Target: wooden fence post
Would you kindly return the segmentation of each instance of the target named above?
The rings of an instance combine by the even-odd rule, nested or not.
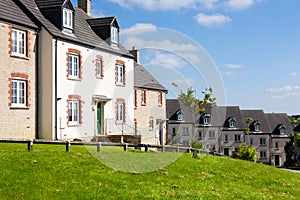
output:
[[[98,142],[97,147],[97,152],[100,152],[101,150],[101,145],[102,147],[101,142]]]
[[[71,145],[70,141],[67,141],[66,144],[66,151],[69,152],[71,147]]]
[[[33,151],[33,142],[32,138],[29,142],[28,140],[28,151]]]

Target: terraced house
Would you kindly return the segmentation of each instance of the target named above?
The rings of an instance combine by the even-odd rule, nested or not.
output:
[[[285,144],[289,141],[288,136],[293,133],[293,129],[286,113],[266,113],[262,110],[242,110],[237,106],[217,106],[207,110],[207,112],[201,115],[197,114],[189,109],[188,106],[177,100],[167,100],[167,114],[168,122],[167,135],[169,144],[189,146],[192,140],[202,143],[205,149],[218,152],[228,156],[234,156],[238,150],[241,143],[246,143],[246,144],[254,147],[258,152],[257,162],[278,166],[283,166],[286,159],[284,149]],[[251,119],[247,122],[246,118]]]
[[[164,145],[166,142],[166,97],[167,91],[146,69],[141,65],[139,60],[140,54],[138,50],[134,49],[130,51],[135,57],[134,80],[134,113],[135,131],[135,135],[141,135],[141,143],[145,144],[160,145]]]
[[[37,103],[36,98],[37,92],[36,88],[37,82],[36,66],[37,60],[37,37],[38,27],[21,9],[15,2],[10,0],[11,1],[1,1],[0,4],[1,8],[0,17],[0,68],[1,72],[0,85],[1,90],[0,99],[1,104],[0,111],[0,138],[33,138],[35,137],[37,125],[36,126]]]
[[[5,88],[6,92],[1,94],[1,100],[6,107],[1,107],[1,138],[13,137],[18,138],[39,138],[52,140],[57,139],[63,140],[77,138],[89,140],[94,137],[105,135],[134,134],[134,117],[132,101],[134,88],[134,56],[119,43],[119,25],[116,17],[95,18],[91,17],[91,0],[78,0],[78,8],[74,7],[71,0],[9,0],[1,3],[4,8],[0,16],[1,22],[1,69],[3,70],[1,82],[1,88]]]

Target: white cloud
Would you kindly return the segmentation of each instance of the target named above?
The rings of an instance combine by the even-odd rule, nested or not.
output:
[[[227,71],[223,73],[227,76],[234,76],[236,73],[233,71]]]
[[[197,9],[201,8],[206,9],[211,9],[215,8],[215,7],[218,2],[218,0],[175,0],[177,1],[171,0],[109,0],[112,2],[117,4],[122,7],[131,8],[135,6],[138,6],[143,8],[147,10],[170,10],[191,9]]]
[[[128,35],[127,34],[133,35],[137,35],[148,32],[155,32],[157,31],[157,27],[154,25],[150,23],[138,23],[132,26],[122,30],[122,34]]]
[[[227,0],[229,1],[225,2],[225,6],[231,9],[239,10],[244,9],[251,7],[254,3],[260,2],[262,0]]]
[[[127,47],[135,46],[136,48],[141,49],[145,48],[148,49],[165,50],[175,53],[173,54],[177,54],[183,58],[188,60],[194,63],[199,63],[201,60],[198,53],[199,49],[200,48],[188,43],[185,44],[175,43],[167,39],[159,40],[148,40],[140,38],[136,36],[130,36],[124,41],[124,45]]]
[[[297,72],[293,72],[289,75],[294,76],[298,76],[300,74]]]
[[[230,17],[219,14],[209,15],[207,15],[203,13],[199,13],[199,14],[195,16],[195,18],[199,24],[208,27],[219,26],[221,25],[232,21]]]
[[[264,91],[268,92],[277,93],[283,92],[287,93],[294,92],[300,92],[300,86],[283,86],[285,87],[273,88],[269,88]]]
[[[169,68],[179,68],[183,67],[186,63],[180,57],[173,54],[160,54],[162,53],[158,54],[151,60],[150,64],[159,64],[165,66]]]
[[[239,64],[224,64],[225,67],[231,69],[239,69],[243,67]]]

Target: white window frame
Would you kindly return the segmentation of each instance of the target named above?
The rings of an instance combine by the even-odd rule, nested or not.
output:
[[[120,64],[116,64],[116,83],[120,85],[124,85],[124,65]]]
[[[146,91],[144,90],[143,89],[141,95],[142,103],[141,101],[142,105],[146,105]]]
[[[97,78],[102,78],[103,74],[103,70],[102,67],[103,63],[102,59],[97,59],[96,62],[96,74]]]
[[[282,127],[281,129],[280,127],[280,135],[286,135],[286,129]]]
[[[79,55],[71,53],[69,53],[68,60],[69,64],[68,62],[68,78],[75,79],[79,79],[80,68],[79,65],[80,60],[79,59]]]
[[[267,158],[267,152],[265,151],[260,151],[260,158],[264,159]]]
[[[117,44],[118,44],[119,40],[118,32],[118,28],[117,28],[113,26],[111,28],[111,42]]]
[[[162,92],[159,92],[158,95],[158,105],[161,106],[162,104]]]
[[[12,29],[12,45],[11,49],[12,55],[20,56],[22,57],[26,57],[26,53],[27,49],[26,44],[27,40],[26,36],[26,32],[24,31],[19,30],[15,29]]]
[[[26,107],[27,93],[27,82],[26,80],[12,79],[11,88],[11,106],[14,107]]]
[[[183,129],[183,135],[188,136],[189,134],[189,127],[183,127],[182,131]]]
[[[262,137],[260,139],[260,145],[262,146],[266,146],[266,138]]]
[[[224,142],[226,142],[227,144],[228,140],[228,134],[225,134],[224,137]]]
[[[70,29],[73,29],[73,11],[72,11],[68,9],[64,8],[63,11],[63,27]]]
[[[150,117],[149,122],[149,130],[153,130],[154,128],[154,122],[153,117]]]
[[[68,115],[69,125],[78,125],[80,122],[80,100],[76,99],[70,99],[68,103],[69,103],[68,107],[69,111]]]
[[[209,137],[210,139],[215,138],[216,138],[215,135],[215,131],[211,130],[209,132]]]
[[[235,134],[234,137],[234,142],[241,142],[241,135],[239,134]]]
[[[122,102],[118,102],[116,106],[116,119],[117,123],[121,123],[124,122],[124,103]]]

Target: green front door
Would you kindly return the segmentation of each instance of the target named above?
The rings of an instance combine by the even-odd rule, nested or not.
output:
[[[101,118],[102,114],[101,109],[101,103],[98,103],[97,106],[97,131],[98,135],[101,135],[102,133],[101,128],[102,130],[101,124],[102,124],[101,120],[102,122]]]

